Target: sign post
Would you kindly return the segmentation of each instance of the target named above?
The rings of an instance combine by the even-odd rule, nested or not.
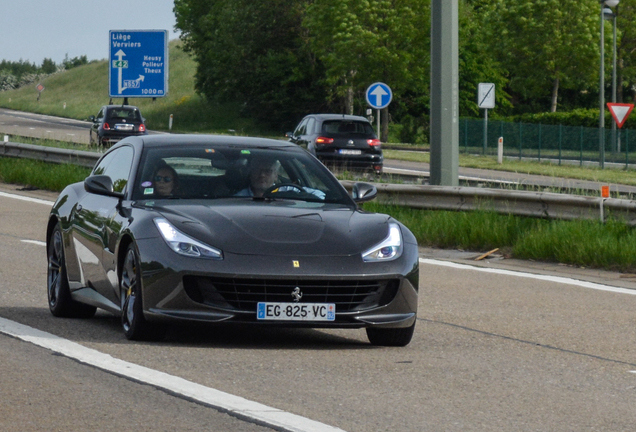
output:
[[[40,83],[38,85],[37,83],[36,90],[38,91],[38,95],[37,100],[39,102],[42,91],[46,88]]]
[[[367,103],[373,108],[377,109],[377,117],[378,139],[381,135],[380,124],[380,110],[388,106],[392,100],[392,92],[389,86],[380,82],[376,82],[368,87],[366,94]]]
[[[485,155],[487,151],[487,136],[488,114],[488,109],[491,109],[495,107],[495,84],[491,83],[479,83],[478,88],[478,107],[484,109],[484,121],[483,144],[483,154]]]
[[[122,97],[126,99],[130,97],[163,97],[167,95],[168,89],[168,32],[164,30],[110,30],[109,35],[109,97]]]

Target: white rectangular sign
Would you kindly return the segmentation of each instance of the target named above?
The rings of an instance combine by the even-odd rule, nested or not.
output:
[[[491,83],[478,83],[478,108],[491,109],[495,107],[495,84]]]

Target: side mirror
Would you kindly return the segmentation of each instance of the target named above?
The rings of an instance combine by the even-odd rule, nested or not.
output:
[[[352,190],[352,196],[355,202],[359,203],[368,201],[372,200],[376,197],[378,192],[376,187],[374,185],[367,183],[358,182],[353,185]]]
[[[286,139],[287,137],[289,141],[293,141],[293,132],[286,132],[285,135]]]
[[[93,122],[95,122],[95,116],[91,115],[90,117],[89,115],[89,120]]]
[[[113,189],[113,185],[112,180],[109,176],[103,175],[95,175],[89,177],[85,179],[84,184],[85,190],[90,193],[118,198],[120,199],[124,197],[124,194],[120,192],[115,192]]]

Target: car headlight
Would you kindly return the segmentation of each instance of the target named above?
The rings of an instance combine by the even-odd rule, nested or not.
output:
[[[177,253],[186,256],[213,259],[219,260],[223,259],[222,251],[204,244],[187,236],[176,229],[173,225],[163,218],[156,218],[154,221],[163,238],[171,249]]]
[[[375,246],[366,251],[362,255],[363,261],[368,262],[388,261],[396,259],[400,257],[403,251],[401,231],[397,223],[389,223],[389,233],[386,239]]]

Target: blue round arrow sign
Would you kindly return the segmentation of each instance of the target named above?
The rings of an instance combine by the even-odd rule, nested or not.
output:
[[[392,92],[389,86],[385,84],[380,82],[376,82],[368,87],[366,94],[366,99],[368,104],[372,107],[376,109],[382,109],[388,106],[392,100]]]

